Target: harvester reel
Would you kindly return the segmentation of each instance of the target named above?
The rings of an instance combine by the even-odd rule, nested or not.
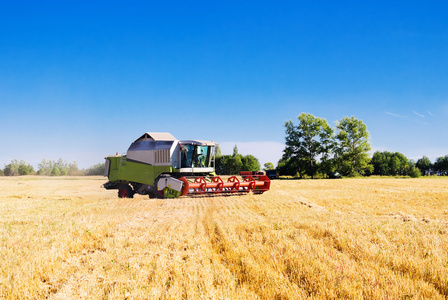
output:
[[[202,177],[197,177],[194,182],[197,183],[199,183],[199,187],[194,189],[197,194],[203,194],[207,189],[207,185],[206,180]]]
[[[228,189],[231,193],[235,193],[239,191],[240,185],[240,183],[239,179],[235,176],[229,177],[228,182],[230,182],[234,184]]]
[[[218,176],[214,176],[211,181],[215,183],[217,183],[216,187],[211,187],[211,189],[215,194],[220,193],[223,191],[223,180]]]
[[[244,190],[248,192],[250,192],[250,191],[255,189],[256,185],[255,184],[255,180],[252,176],[248,176],[244,178],[243,177],[243,182],[249,182],[249,185],[247,187],[243,187],[243,191]]]
[[[260,176],[256,179],[252,176],[246,176],[240,181],[239,177],[233,176],[229,177],[225,183],[220,176],[213,176],[209,182],[203,177],[196,177],[193,182],[190,182],[184,177],[178,179],[183,182],[182,192],[181,196],[188,194],[195,194],[212,193],[217,194],[222,192],[227,193],[238,193],[236,192],[247,193],[251,191],[257,194],[269,190],[270,182],[269,178],[266,176]]]

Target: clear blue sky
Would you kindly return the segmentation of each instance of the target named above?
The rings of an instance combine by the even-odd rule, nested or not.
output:
[[[130,143],[146,131],[166,131],[181,139],[209,139],[221,143],[224,152],[230,153],[235,143],[244,154],[254,154],[263,163],[269,160],[276,164],[281,155],[285,136],[283,123],[305,111],[326,119],[331,124],[345,116],[353,115],[366,123],[374,150],[398,151],[415,160],[424,155],[433,159],[448,154],[448,1],[220,1],[124,1],[18,1],[1,1],[0,8],[0,101],[1,105],[0,164],[1,168],[12,159],[22,159],[36,166],[43,158],[76,161],[80,167],[88,167],[99,162],[108,155],[126,151]]]

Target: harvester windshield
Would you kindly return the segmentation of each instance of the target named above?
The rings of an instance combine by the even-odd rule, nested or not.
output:
[[[190,144],[182,145],[181,150],[181,168],[199,168],[210,167],[210,160],[211,146],[202,146]]]

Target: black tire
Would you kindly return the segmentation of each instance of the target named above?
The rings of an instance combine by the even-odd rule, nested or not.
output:
[[[118,191],[118,197],[121,198],[133,198],[134,194],[134,192],[130,185],[121,185]]]
[[[155,199],[159,198],[158,195],[158,193],[155,187],[153,186],[152,185],[148,194],[150,199]]]

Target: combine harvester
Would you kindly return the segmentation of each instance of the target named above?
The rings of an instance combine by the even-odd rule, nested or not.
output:
[[[110,180],[102,186],[107,189],[118,189],[118,197],[123,198],[132,198],[134,194],[149,195],[150,198],[174,198],[186,195],[198,194],[239,193],[249,192],[262,193],[270,189],[270,179],[265,175],[257,175],[251,176],[246,173],[242,180],[233,175],[225,180],[215,175],[214,162],[215,143],[213,141],[191,140],[179,141],[168,133],[149,133],[144,134],[130,145],[126,155],[114,155],[106,157],[105,175]]]

